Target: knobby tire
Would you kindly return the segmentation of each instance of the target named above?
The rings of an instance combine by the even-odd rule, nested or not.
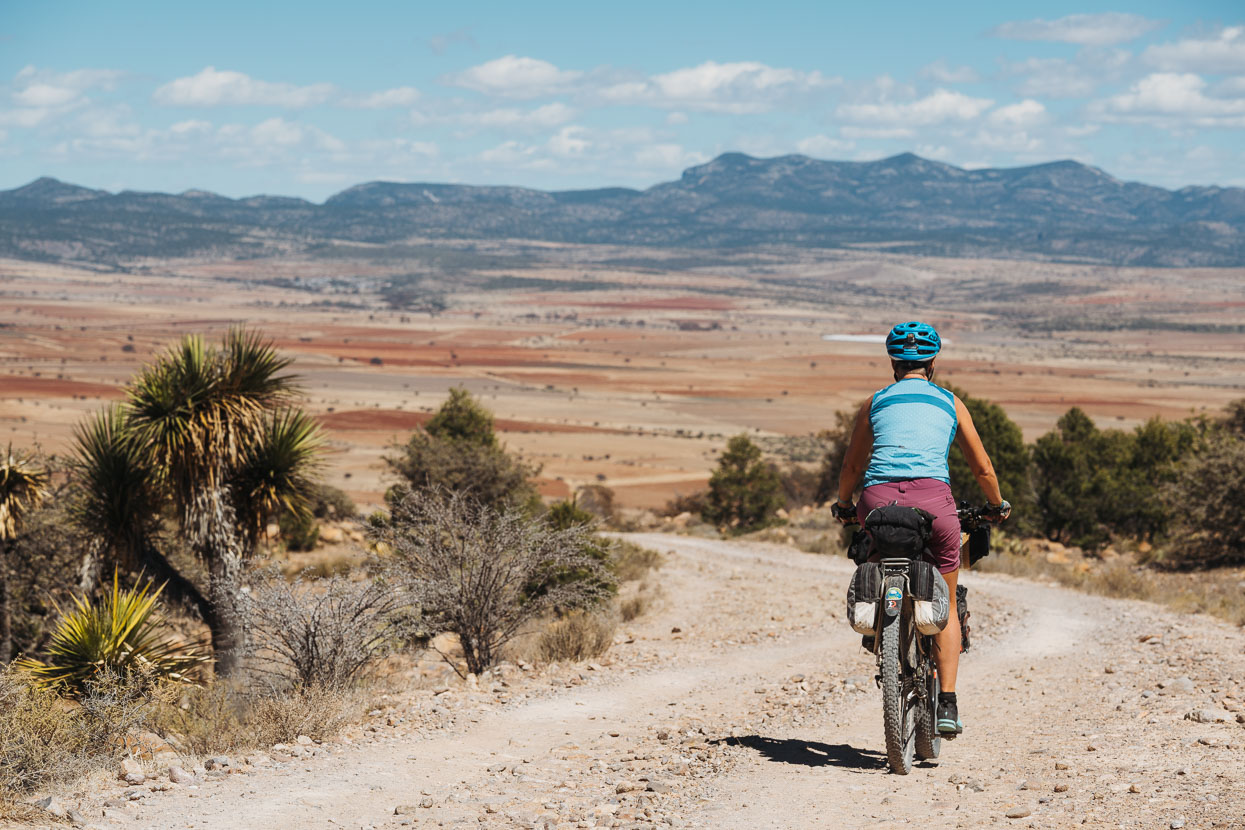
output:
[[[937,731],[936,724],[937,695],[939,690],[937,676],[932,657],[926,656],[927,665],[926,672],[926,699],[916,701],[916,721],[915,754],[918,760],[933,760],[939,757],[942,740]]]
[[[903,614],[891,617],[882,612],[882,626],[880,631],[881,671],[885,739],[889,767],[896,774],[906,775],[911,771],[915,752],[914,729],[910,730],[912,714],[911,708],[906,702],[901,658]],[[890,586],[890,579],[883,588]]]

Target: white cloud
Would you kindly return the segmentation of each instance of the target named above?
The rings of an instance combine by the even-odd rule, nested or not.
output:
[[[1074,14],[1054,20],[1039,19],[1005,22],[988,31],[991,36],[1008,39],[1030,41],[1049,41],[1069,43],[1087,46],[1105,46],[1134,40],[1165,25],[1164,21],[1153,20],[1134,14],[1115,12],[1097,14]]]
[[[1027,99],[1020,102],[998,108],[989,115],[989,120],[993,125],[1018,128],[1032,127],[1045,121],[1047,117],[1047,111],[1043,104],[1033,99]]]
[[[689,118],[685,113],[678,111],[674,111],[667,115],[665,120],[666,124],[673,126],[678,126],[686,124],[689,122]]]
[[[1205,79],[1193,73],[1153,73],[1135,83],[1128,91],[1094,103],[1089,110],[1103,120],[1143,123],[1175,129],[1194,127],[1245,127],[1245,98],[1226,98],[1206,96],[1205,91],[1208,85]]]
[[[637,166],[655,170],[662,173],[673,171],[679,171],[690,166],[704,163],[709,159],[702,153],[687,150],[679,144],[673,143],[657,143],[638,148],[634,155],[634,161]]]
[[[940,88],[926,97],[911,101],[897,102],[842,104],[836,110],[838,116],[848,121],[868,123],[919,126],[927,126],[953,121],[968,121],[976,118],[993,104],[991,99],[974,98],[961,93]]]
[[[153,95],[157,103],[173,106],[246,106],[252,105],[302,108],[323,104],[335,95],[335,87],[324,82],[305,86],[256,80],[243,73],[229,70],[218,70],[209,65],[194,76],[179,78],[158,88]]]
[[[1211,37],[1183,39],[1172,43],[1156,44],[1148,47],[1142,55],[1142,61],[1163,70],[1215,73],[1245,72],[1245,25],[1224,28]]]
[[[555,156],[570,157],[582,156],[591,146],[591,142],[584,138],[585,131],[583,127],[573,126],[562,127],[558,133],[551,137],[547,143],[547,147]]]
[[[832,138],[821,133],[798,141],[796,146],[800,153],[811,156],[830,157],[852,150],[855,146],[855,142]]]
[[[939,59],[922,68],[919,73],[922,77],[944,84],[977,82],[981,79],[975,70],[967,66],[952,67],[943,59]]]
[[[443,81],[449,85],[461,87],[488,94],[523,99],[558,93],[568,90],[583,76],[582,72],[571,70],[562,70],[547,61],[526,57],[507,55],[457,73],[444,76]]]
[[[420,97],[420,93],[415,87],[403,86],[362,95],[348,97],[345,102],[349,106],[361,109],[382,109],[408,107],[414,104]]]
[[[40,125],[52,118],[89,104],[87,93],[94,90],[111,90],[123,76],[122,72],[114,70],[86,69],[60,73],[28,65],[17,73],[12,84],[11,97],[17,108],[0,113],[0,122],[8,125],[28,128]]]
[[[168,129],[172,134],[181,135],[202,134],[210,131],[212,126],[210,122],[202,120],[191,119],[175,123]]]
[[[939,145],[921,144],[916,147],[916,154],[922,157],[935,160],[945,160],[951,157],[951,151],[946,145]]]
[[[707,61],[698,66],[682,68],[641,80],[616,83],[604,87],[598,92],[601,98],[611,103],[647,105],[680,110],[698,110],[740,114],[762,112],[775,108],[783,100],[813,93],[841,83],[840,79],[827,77],[816,71],[809,72],[787,68],[775,68],[759,62],[742,62],[722,63]]]
[[[1060,58],[1029,58],[1021,62],[1004,65],[1004,71],[1022,78],[1016,88],[1019,95],[1048,98],[1068,98],[1085,97],[1091,95],[1103,80],[1101,74],[1092,72],[1087,68]]]

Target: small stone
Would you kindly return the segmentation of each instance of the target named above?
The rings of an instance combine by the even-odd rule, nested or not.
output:
[[[305,747],[314,744],[313,740],[308,736],[304,735],[299,735],[296,739],[297,744]]]
[[[620,733],[616,731],[609,731],[608,735],[615,738],[619,737]]]
[[[272,759],[267,754],[261,753],[255,753],[245,756],[244,762],[251,766],[265,766],[271,763]]]
[[[194,775],[179,766],[173,766],[169,768],[168,776],[171,782],[181,785],[196,785],[198,782]]]
[[[420,809],[417,805],[407,804],[400,804],[394,808],[394,815],[400,816],[403,815],[408,815],[416,813]]]
[[[1131,783],[1128,788],[1128,792],[1134,794],[1139,794],[1141,791],[1139,787],[1136,783]]]
[[[127,784],[134,786],[142,784],[146,781],[146,777],[144,773],[140,772],[132,772],[125,775],[123,779]]]
[[[1011,810],[1005,813],[1005,817],[1011,819],[1016,819],[1028,817],[1032,814],[1032,810],[1027,807],[1019,807]]]
[[[1189,767],[1183,767],[1176,770],[1176,775],[1181,776],[1186,776],[1190,774],[1191,770]]]
[[[433,807],[434,803],[433,799],[430,797],[426,797],[421,800],[419,806],[422,808],[427,809]]]
[[[1176,818],[1171,821],[1168,826],[1169,826],[1170,830],[1180,830],[1185,827],[1185,818]]]
[[[1069,791],[1069,785],[1064,783],[1061,783],[1054,786],[1054,792],[1059,793],[1063,793]]]
[[[665,730],[659,730],[656,735],[657,739],[664,742],[670,738],[669,732]]]
[[[790,682],[795,683],[800,683],[805,680],[805,676],[802,674],[797,674],[790,677]]]
[[[118,776],[121,779],[125,779],[130,775],[136,773],[142,775],[143,769],[140,763],[135,759],[131,757],[126,757],[121,760]]]
[[[35,802],[34,805],[57,818],[66,818],[68,814],[66,808],[53,796],[48,796]]]
[[[682,628],[678,626],[674,626],[671,630],[672,635],[673,634],[682,633]]]
[[[1104,673],[1108,674],[1112,674],[1116,673],[1116,668],[1110,665],[1104,666]]]
[[[205,763],[205,768],[208,770],[220,769],[232,766],[232,762],[230,758],[226,756],[221,755],[209,758]]]
[[[1227,713],[1206,708],[1202,708],[1187,713],[1184,717],[1184,719],[1200,723],[1206,723],[1227,722]]]
[[[591,671],[598,671],[596,672],[604,671],[604,668],[600,664],[593,662],[589,662],[587,665],[587,669]]]
[[[65,818],[76,825],[82,825],[86,824],[88,820],[83,814],[76,810],[72,809],[67,811]]]
[[[986,789],[984,783],[977,779],[969,779],[964,782],[967,788],[975,792],[982,792]]]
[[[615,792],[618,794],[640,791],[646,789],[645,785],[641,783],[633,781],[620,781],[615,788]]]
[[[1160,695],[1183,694],[1189,694],[1195,691],[1195,686],[1192,680],[1186,675],[1160,685]]]
[[[1062,762],[1055,762],[1055,769],[1059,771],[1069,770],[1069,764]]]

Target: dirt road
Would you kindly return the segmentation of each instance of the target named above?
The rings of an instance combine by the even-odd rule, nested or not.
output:
[[[843,621],[843,597],[852,566],[843,558],[811,555],[783,547],[650,534],[632,538],[668,554],[658,577],[664,594],[653,611],[627,627],[602,665],[503,669],[472,687],[421,690],[392,700],[346,742],[230,760],[226,771],[201,772],[199,785],[156,792],[137,788],[95,822],[104,827],[271,829],[296,828],[677,826],[715,828],[1060,827],[1245,827],[1241,774],[1245,753],[1245,724],[1237,722],[1245,692],[1245,633],[1203,617],[1182,616],[1140,603],[1111,601],[1004,577],[966,574],[975,643],[961,664],[959,697],[967,732],[944,747],[942,759],[900,778],[883,767],[880,700],[871,659]]]

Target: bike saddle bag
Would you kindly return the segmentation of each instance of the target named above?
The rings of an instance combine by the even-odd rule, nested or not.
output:
[[[923,559],[912,563],[909,569],[909,588],[913,602],[913,622],[922,635],[934,635],[943,630],[948,623],[950,610],[949,588],[945,580],[933,564]]]
[[[847,592],[847,619],[855,632],[865,635],[874,635],[876,631],[876,623],[881,600],[883,581],[880,566],[876,563],[866,562],[858,566],[849,584]]]
[[[932,534],[933,515],[919,508],[901,506],[893,503],[875,508],[865,518],[865,528],[871,535],[876,552],[885,558],[919,558],[925,550]]]

